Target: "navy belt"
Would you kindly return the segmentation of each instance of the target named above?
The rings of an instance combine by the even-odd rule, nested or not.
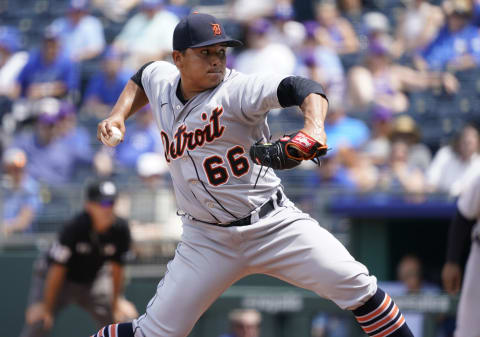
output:
[[[213,223],[196,220],[201,222],[222,227],[245,226],[252,224],[252,216],[251,214],[243,218],[224,224]],[[259,219],[265,216],[269,213],[275,209],[275,202],[272,197],[268,202],[261,206],[258,212],[258,217]],[[281,202],[283,198],[282,194],[279,189],[276,194],[277,198],[277,204]]]

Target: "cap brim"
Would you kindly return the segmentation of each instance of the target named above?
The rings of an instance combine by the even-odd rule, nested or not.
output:
[[[103,207],[112,207],[114,205],[115,201],[114,199],[104,199],[97,202]]]
[[[226,38],[220,39],[214,39],[206,41],[191,46],[188,48],[195,48],[208,46],[220,44],[223,44],[228,47],[238,47],[244,45],[241,41],[227,37]]]

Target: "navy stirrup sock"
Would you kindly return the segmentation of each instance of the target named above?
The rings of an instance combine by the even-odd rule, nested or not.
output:
[[[96,334],[95,334],[90,337],[134,337],[132,322],[127,322],[129,323],[124,323],[114,324],[108,325],[99,330]]]
[[[352,311],[356,319],[361,326],[365,333],[372,337],[414,337],[398,307],[394,302],[389,295],[379,288],[378,288],[376,293],[364,305]]]

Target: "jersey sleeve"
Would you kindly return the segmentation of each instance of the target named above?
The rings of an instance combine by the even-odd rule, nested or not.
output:
[[[280,83],[286,76],[271,74],[255,74],[253,75],[239,75],[241,76],[237,87],[232,88],[232,92],[236,97],[242,113],[251,118],[260,118],[265,116],[270,109],[282,108],[278,98],[277,91]]]
[[[457,205],[458,209],[463,216],[469,220],[473,220],[479,218],[480,214],[480,175],[477,176],[465,189],[461,194],[458,201]]]
[[[158,89],[160,88],[161,82],[169,77],[173,74],[179,72],[175,65],[165,61],[157,61],[147,65],[143,70],[141,77],[141,82],[144,90],[150,101],[150,103],[157,92],[158,94]]]
[[[116,262],[120,264],[124,264],[126,260],[126,256],[130,248],[131,244],[131,236],[127,221],[123,219],[118,219],[118,233],[116,245],[116,249],[115,253],[111,258],[111,260]]]
[[[73,226],[67,225],[62,230],[59,235],[58,240],[54,243],[50,249],[49,254],[49,259],[54,262],[63,265],[67,265],[71,257],[74,250],[75,245],[76,241],[76,236],[73,230]]]

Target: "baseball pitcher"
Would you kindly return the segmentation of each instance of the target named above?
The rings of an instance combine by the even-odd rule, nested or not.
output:
[[[315,292],[320,296],[332,300],[342,309],[351,310],[366,333],[376,337],[412,335],[399,309],[388,295],[377,287],[376,278],[370,274],[365,266],[355,260],[337,239],[294,205],[285,195],[280,180],[272,170],[294,168],[306,160],[316,160],[326,152],[326,138],[324,124],[328,103],[322,88],[318,83],[301,77],[268,75],[246,75],[226,67],[226,48],[242,44],[226,35],[222,26],[215,17],[204,14],[191,14],[180,21],[174,30],[172,56],[175,65],[160,61],[145,64],[129,81],[109,117],[98,124],[98,138],[108,138],[114,126],[125,132],[125,120],[148,102],[153,107],[173,181],[179,210],[183,223],[183,235],[174,258],[169,264],[167,273],[159,283],[156,293],[147,306],[145,314],[131,322],[106,326],[93,336],[144,337],[186,337],[205,310],[233,283],[250,274],[263,273]],[[304,129],[267,144],[270,135],[265,117],[270,109],[299,105],[305,117]]]

